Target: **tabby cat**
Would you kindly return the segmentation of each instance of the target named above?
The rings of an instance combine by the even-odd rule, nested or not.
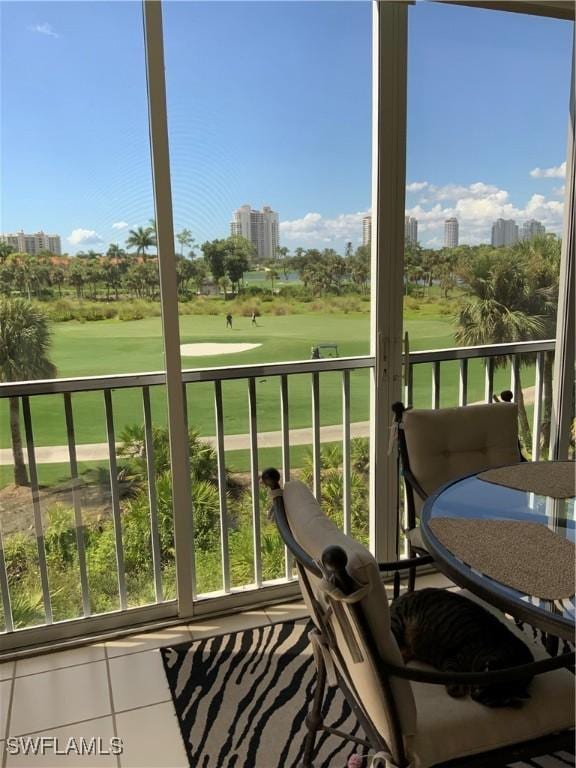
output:
[[[496,617],[478,604],[456,593],[442,589],[427,588],[399,596],[391,605],[391,627],[405,662],[414,660],[426,663],[442,671],[463,672],[479,672],[504,668],[531,663],[534,659],[528,647]],[[461,697],[470,694],[472,699],[489,707],[518,707],[522,705],[522,699],[531,698],[527,690],[532,677],[520,681],[487,686],[465,686],[458,684],[447,685],[446,690],[452,697]]]

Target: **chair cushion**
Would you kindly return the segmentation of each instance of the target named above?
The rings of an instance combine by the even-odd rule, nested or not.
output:
[[[405,532],[407,536],[411,546],[416,549],[425,552],[427,551],[427,548],[422,537],[421,528],[418,526]]]
[[[403,426],[411,470],[425,492],[430,494],[444,484],[457,477],[495,467],[518,463],[521,459],[518,446],[517,405],[512,403],[495,403],[433,410],[407,410],[403,416]],[[423,501],[415,494],[416,512],[420,511]]]
[[[322,511],[317,501],[308,488],[298,480],[286,482],[284,490],[284,502],[288,521],[295,539],[312,558],[319,561],[324,550],[331,545],[342,546],[348,557],[348,573],[358,584],[371,586],[368,593],[361,601],[363,612],[381,657],[390,663],[403,664],[402,658],[395,640],[391,632],[387,595],[381,580],[378,566],[373,556],[363,545],[341,532],[338,528]],[[397,703],[404,733],[413,734],[416,730],[416,710],[410,684],[403,680],[397,679],[392,681],[393,692]],[[362,695],[364,703],[370,701],[377,702],[379,698],[379,687],[375,675],[371,677],[362,672],[353,682]],[[317,599],[323,599],[319,581],[310,575],[310,581]],[[382,715],[373,710],[371,714],[376,725],[378,720],[382,721]],[[307,595],[303,588],[305,600]]]
[[[479,704],[468,697],[456,699],[449,696],[444,687],[419,683],[411,683],[418,709],[418,733],[410,743],[410,749],[415,768],[428,768],[452,759],[481,753],[537,738],[574,727],[574,677],[568,670],[558,670],[534,677],[530,687],[531,698],[525,701],[521,709],[505,708],[492,709]],[[529,644],[536,658],[542,658],[546,655],[540,644]]]

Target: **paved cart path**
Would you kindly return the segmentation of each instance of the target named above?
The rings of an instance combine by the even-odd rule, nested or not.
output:
[[[67,463],[69,459],[68,446],[42,446],[35,449],[36,462],[40,464],[49,463]],[[108,443],[94,443],[76,445],[77,461],[95,461],[108,459]],[[237,434],[235,435],[226,435],[224,439],[226,451],[232,451],[250,449],[250,434]],[[258,448],[280,447],[282,443],[282,432],[278,431],[258,432]],[[290,429],[290,445],[310,445],[312,441],[312,429],[308,428]],[[320,427],[320,438],[322,442],[334,442],[342,440],[342,425]],[[350,429],[352,437],[365,437],[369,435],[369,421],[352,423]],[[0,449],[0,464],[12,464],[12,454],[11,449]],[[216,448],[216,436],[201,436],[202,440],[211,444]],[[117,443],[117,448],[122,444]]]
[[[37,464],[65,463],[69,461],[68,445],[44,446],[36,447],[35,452]],[[77,461],[95,461],[108,459],[108,443],[94,443],[76,445]],[[250,434],[237,434],[235,435],[226,435],[224,439],[226,451],[250,450]],[[282,447],[282,431],[270,431],[268,432],[258,432],[258,448]],[[313,438],[312,428],[290,429],[290,445],[311,445]],[[342,440],[342,425],[320,427],[320,442],[336,442]],[[351,437],[368,437],[370,428],[369,421],[351,423],[350,428]],[[11,449],[0,449],[0,465],[11,465],[13,462]],[[532,404],[534,396],[534,386],[524,389],[524,397],[526,405]],[[216,436],[201,436],[202,440],[216,446]]]

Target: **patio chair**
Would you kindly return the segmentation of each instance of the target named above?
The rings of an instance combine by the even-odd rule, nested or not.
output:
[[[497,467],[525,461],[520,450],[518,435],[518,407],[512,401],[512,393],[504,390],[501,394],[501,400],[493,403],[431,410],[405,408],[401,401],[393,404],[394,422],[397,426],[398,446],[401,469],[405,484],[407,506],[404,533],[407,537],[409,558],[414,558],[427,551],[418,524],[423,503],[429,495],[446,483],[461,476]],[[409,573],[409,590],[414,588],[415,570],[411,569]]]
[[[481,754],[569,729],[573,726],[574,690],[573,675],[563,667],[574,664],[574,653],[550,659],[541,647],[532,647],[537,661],[532,664],[507,670],[474,674],[440,672],[421,664],[404,664],[391,629],[387,595],[381,579],[381,567],[365,547],[340,531],[324,513],[308,488],[298,480],[289,481],[281,490],[278,471],[270,469],[263,473],[262,480],[270,488],[273,498],[273,515],[283,539],[296,561],[302,593],[316,627],[310,634],[317,671],[317,678],[312,707],[306,721],[308,729],[302,765],[306,768],[313,766],[316,736],[323,729],[375,752],[373,764],[391,768],[430,768],[456,759],[451,765],[470,768],[470,756]],[[486,684],[520,678],[536,674],[531,685],[531,698],[522,709],[489,709],[469,699],[454,699],[449,697],[444,686],[449,683]],[[364,731],[365,738],[359,738],[330,727],[323,722],[322,713],[326,682],[341,690]]]

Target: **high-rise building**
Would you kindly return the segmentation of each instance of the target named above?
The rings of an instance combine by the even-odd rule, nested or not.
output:
[[[536,220],[530,219],[522,224],[519,233],[519,239],[523,241],[530,241],[536,237],[546,235],[546,228],[542,223]]]
[[[362,242],[363,246],[371,246],[371,215],[369,214],[363,217],[362,222]]]
[[[59,235],[48,235],[41,231],[34,234],[26,234],[21,229],[18,233],[0,234],[0,241],[6,243],[14,248],[15,252],[35,255],[43,251],[48,251],[55,255],[61,255],[61,239]]]
[[[405,241],[415,245],[418,240],[418,222],[416,218],[408,216],[405,216]],[[362,222],[363,233],[362,242],[364,246],[371,244],[371,234],[372,230],[371,223],[371,215],[369,214],[363,217]]]
[[[405,216],[405,242],[415,245],[418,241],[418,222],[416,218],[408,216]]]
[[[493,247],[500,247],[513,245],[518,242],[518,227],[514,220],[505,220],[500,218],[492,224],[491,243]]]
[[[230,226],[231,236],[243,236],[255,246],[257,259],[261,261],[276,259],[279,255],[279,224],[278,213],[273,211],[269,206],[263,206],[261,211],[251,209],[250,204],[245,204],[235,211]]]
[[[459,224],[457,218],[452,217],[445,220],[444,227],[444,247],[449,248],[457,247],[459,243]]]

